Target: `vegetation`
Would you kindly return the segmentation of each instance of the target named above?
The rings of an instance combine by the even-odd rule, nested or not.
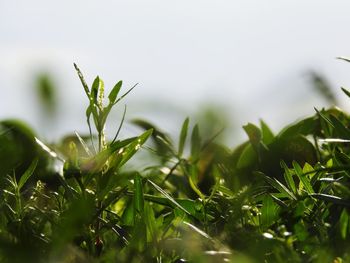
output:
[[[243,127],[249,139],[233,150],[215,142],[215,135],[205,139],[198,125],[192,125],[188,117],[183,123],[176,141],[160,129],[142,119],[134,123],[145,131],[141,134],[127,139],[118,138],[125,116],[125,112],[113,140],[107,141],[105,134],[105,126],[110,112],[131,90],[120,96],[122,81],[118,82],[104,99],[105,90],[103,81],[97,76],[91,87],[87,85],[79,68],[75,66],[88,100],[86,116],[90,133],[87,137],[76,133],[63,139],[55,145],[48,145],[38,139],[32,130],[19,121],[5,120],[0,123],[0,262],[231,262],[350,262],[350,116],[338,108],[316,109],[314,115],[288,126],[277,134],[273,133],[262,120],[259,126],[249,123]],[[134,168],[129,165],[137,151],[143,151],[143,156],[148,164],[146,168]],[[350,92],[343,88],[344,93],[350,97]]]

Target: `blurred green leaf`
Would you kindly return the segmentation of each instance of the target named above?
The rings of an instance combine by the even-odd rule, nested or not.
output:
[[[279,214],[278,213],[279,207],[273,200],[271,196],[267,195],[265,195],[262,202],[261,215],[261,222],[263,226],[267,228],[274,224],[278,218]]]
[[[315,133],[317,129],[318,121],[314,116],[307,118],[299,121],[293,124],[286,126],[278,135],[279,138],[283,138],[294,137],[299,134],[304,136]]]
[[[134,204],[135,214],[134,212],[135,221],[139,219],[136,219],[137,216],[141,218],[143,217],[144,205],[144,200],[143,191],[142,180],[141,176],[137,173],[134,177]]]
[[[56,99],[56,92],[57,88],[55,86],[51,76],[49,74],[43,73],[38,76],[36,82],[36,91],[39,99],[41,103],[45,108],[43,112],[47,114],[53,114],[56,110],[57,103]]]
[[[197,124],[196,124],[193,129],[192,131],[191,142],[191,158],[192,156],[193,160],[197,160],[198,159],[201,147],[201,140],[199,132],[199,128]]]
[[[185,143],[187,135],[188,128],[189,122],[189,118],[186,118],[184,122],[183,123],[181,130],[179,141],[178,151],[178,155],[181,157],[183,153]]]
[[[344,93],[349,97],[350,97],[350,92],[346,89],[342,87],[343,88],[341,88]]]
[[[240,156],[237,162],[237,165],[236,165],[238,169],[242,169],[246,168],[251,167],[256,163],[257,159],[257,155],[253,148],[253,147],[250,143],[248,144],[247,144]]]
[[[332,124],[335,129],[334,131],[335,131],[336,136],[342,139],[350,139],[350,130],[346,127],[345,126],[338,118],[333,115],[330,115],[329,117]]]
[[[256,126],[254,124],[248,123],[247,125],[243,126],[243,128],[248,136],[251,143],[254,149],[258,152],[258,150],[257,150],[260,144],[262,139],[262,135],[260,129]]]
[[[18,183],[18,190],[22,190],[21,189],[25,184],[28,180],[33,174],[36,168],[38,163],[38,159],[35,159],[25,172],[21,177]]]
[[[347,211],[348,210],[344,208],[342,211],[339,221],[340,227],[340,231],[342,239],[346,240],[349,230],[349,215]]]
[[[160,187],[150,180],[148,178],[148,182],[159,192],[167,199],[178,208],[187,214],[191,215],[189,214],[192,214],[189,212],[182,206],[172,197]]]
[[[274,137],[275,137],[273,133],[266,123],[262,120],[260,120],[261,131],[262,135],[262,139],[263,143],[267,145],[271,143],[274,139]]]

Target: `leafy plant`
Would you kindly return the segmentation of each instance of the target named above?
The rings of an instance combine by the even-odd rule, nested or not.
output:
[[[133,88],[120,96],[123,82],[119,81],[111,90],[105,100],[105,87],[101,78],[96,77],[91,86],[87,84],[79,68],[74,64],[88,100],[86,119],[89,130],[89,135],[72,134],[65,137],[58,143],[49,145],[43,142],[24,124],[6,120],[0,123],[0,195],[0,262],[7,262],[197,262],[350,262],[349,250],[350,216],[350,171],[350,116],[338,108],[316,109],[314,115],[287,126],[276,135],[263,120],[257,125],[249,123],[243,127],[249,139],[233,150],[215,142],[216,134],[210,137],[188,118],[184,120],[176,140],[150,122],[135,119],[133,123],[145,131],[140,135],[124,139],[119,138],[126,113],[126,107],[115,135],[111,141],[106,140],[105,128],[110,112]],[[139,150],[144,150],[142,157],[150,161],[144,170],[127,165]],[[24,144],[30,146],[31,151],[25,151]],[[343,88],[344,93],[349,96],[350,92]]]

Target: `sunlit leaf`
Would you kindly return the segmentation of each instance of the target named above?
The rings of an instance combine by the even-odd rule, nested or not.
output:
[[[289,188],[289,190],[290,188],[295,195],[296,192],[296,188],[292,173],[290,171],[285,162],[282,159],[281,164],[281,165],[284,170],[284,178]]]
[[[302,169],[298,163],[294,161],[293,162],[293,167],[296,173],[296,174],[300,180],[300,185],[299,190],[303,188],[307,191],[308,194],[310,194],[314,193],[314,191],[311,185],[310,180],[304,173]]]

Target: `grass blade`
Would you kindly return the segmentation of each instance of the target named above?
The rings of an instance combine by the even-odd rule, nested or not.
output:
[[[299,190],[301,190],[303,186],[309,195],[310,194],[314,193],[314,191],[311,185],[310,180],[304,173],[302,169],[298,163],[294,161],[293,160],[293,164],[292,164],[296,174],[300,180],[300,183]]]
[[[38,159],[35,159],[31,164],[29,167],[21,177],[18,183],[18,189],[20,190],[31,176],[32,176],[36,168],[38,163]]]
[[[350,92],[346,89],[343,87],[341,87],[341,89],[349,98],[350,96]]]
[[[337,196],[325,194],[315,193],[310,195],[311,196],[317,199],[324,201],[330,202],[336,204],[342,205],[348,207],[350,207],[350,201]]]
[[[89,148],[83,139],[77,132],[78,131],[75,131],[75,135],[76,135],[79,141],[83,147],[88,156],[91,156],[89,157],[93,156],[93,155],[90,150]]]
[[[293,176],[285,162],[282,159],[281,164],[281,166],[284,170],[284,178],[288,186],[292,191],[295,195],[296,191],[297,193],[295,183],[293,177]]]
[[[195,161],[199,156],[199,155],[201,147],[201,141],[199,133],[199,128],[197,124],[196,124],[193,129],[192,131],[191,142],[191,156]]]
[[[276,179],[275,178],[273,179],[266,175],[262,174],[264,178],[270,185],[281,193],[285,194],[285,195],[290,198],[288,199],[297,200],[296,196],[284,185]]]
[[[160,187],[156,184],[150,180],[148,179],[147,181],[158,191],[173,204],[177,207],[184,212],[189,215],[191,215],[191,213],[189,212],[182,206],[172,197]]]

